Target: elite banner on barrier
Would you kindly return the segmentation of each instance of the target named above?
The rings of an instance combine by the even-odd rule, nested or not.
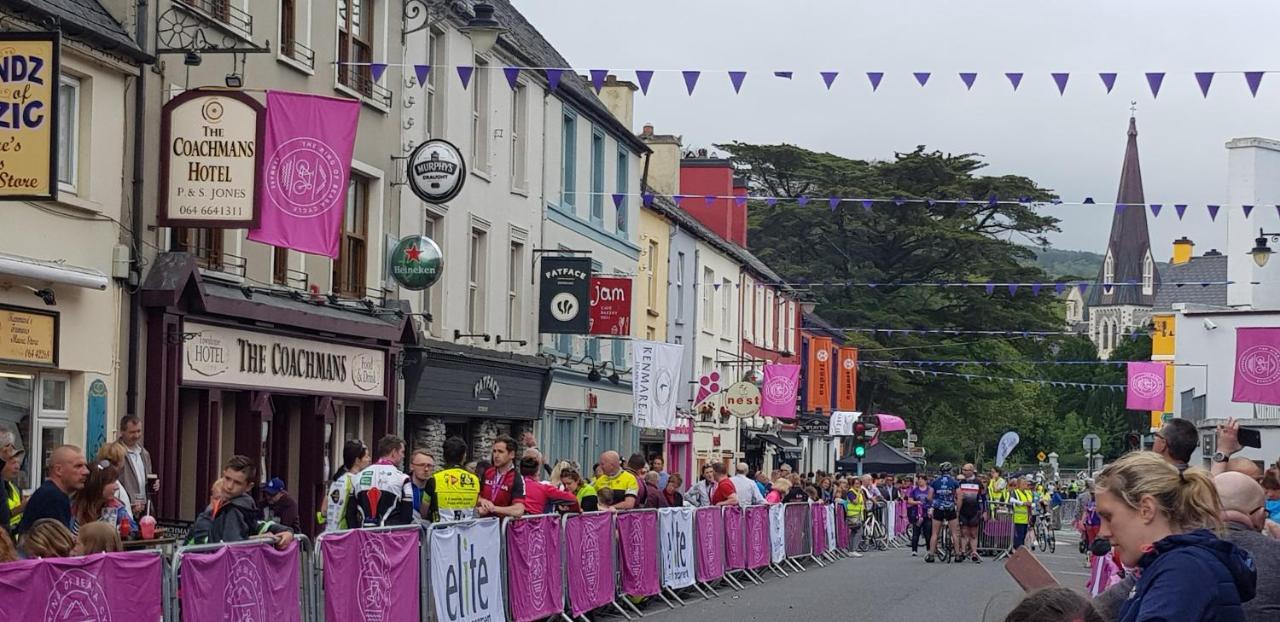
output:
[[[565,526],[565,540],[567,551],[567,579],[571,614],[576,618],[592,610],[610,603],[615,596],[614,561],[612,534],[612,516],[606,512],[567,516]]]
[[[773,508],[778,506],[752,506],[745,509],[746,561],[747,568],[753,570],[768,566],[770,562],[770,516]]]
[[[504,574],[501,561],[501,538],[498,518],[487,518],[478,520],[433,525],[430,534],[431,590],[438,622],[506,622],[504,602]]]
[[[740,506],[732,505],[724,507],[723,523],[725,546],[725,569],[731,571],[746,568],[746,557],[744,531],[744,509]]]
[[[270,620],[274,622],[300,622],[302,618],[299,596],[301,592],[299,573],[300,551],[296,541],[281,552],[267,543],[253,546],[228,546],[212,552],[196,552],[184,554],[181,558],[180,571],[181,591],[180,598],[183,622],[222,622],[226,620]]]
[[[769,528],[771,563],[781,563],[787,556],[787,543],[785,513],[785,506],[779,504],[769,506]]]
[[[4,619],[37,621],[48,620],[160,620],[162,615],[163,560],[159,555],[148,553],[110,553],[85,557],[24,560],[0,564],[0,603],[4,604]]]
[[[679,508],[660,508],[659,513],[659,543],[661,555],[664,587],[676,589],[692,586],[695,582],[694,567],[694,520],[694,508],[683,507]]]
[[[786,557],[792,558],[810,554],[809,545],[811,526],[811,519],[808,503],[784,504],[785,548]]]
[[[373,531],[354,529],[323,536],[320,546],[323,570],[325,620],[375,620],[379,622],[413,622],[422,618],[418,598],[405,598],[404,594],[417,594],[420,585],[419,530]]]
[[[724,575],[725,565],[724,555],[725,547],[725,520],[721,508],[712,506],[699,508],[695,511],[694,524],[696,535],[696,551],[697,555],[696,572],[696,581],[704,583],[721,579]]]
[[[561,568],[561,543],[560,520],[559,515],[542,515],[508,521],[506,530],[507,576],[510,582],[510,592],[521,596],[511,599],[511,614],[516,622],[530,622],[551,617],[564,611],[564,589]]]
[[[826,507],[820,504],[814,504],[810,506],[811,514],[811,541],[812,545],[811,552],[815,555],[820,555],[826,552],[827,546],[827,518]]]
[[[661,590],[658,572],[658,543],[656,542],[658,529],[658,513],[651,511],[617,512],[617,528],[621,558],[621,587],[626,595],[643,597],[657,595]]]

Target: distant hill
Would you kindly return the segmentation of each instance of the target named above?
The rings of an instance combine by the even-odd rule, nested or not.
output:
[[[1048,248],[1049,249],[1032,249],[1037,256],[1034,264],[1041,268],[1052,278],[1074,278],[1091,279],[1096,278],[1103,261],[1103,255],[1094,252]]]

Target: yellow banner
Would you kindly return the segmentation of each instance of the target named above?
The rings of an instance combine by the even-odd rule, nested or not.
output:
[[[51,199],[57,196],[57,96],[60,77],[58,33],[32,33],[0,32],[0,199]]]

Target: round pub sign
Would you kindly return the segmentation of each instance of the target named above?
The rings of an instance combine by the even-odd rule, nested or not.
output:
[[[459,150],[449,142],[437,139],[427,141],[415,149],[410,155],[407,166],[407,175],[410,187],[415,194],[424,201],[434,204],[446,203],[456,197],[463,187],[467,172],[465,162]]]
[[[391,274],[394,280],[408,290],[425,290],[439,280],[443,270],[443,257],[440,247],[431,239],[425,236],[409,236],[402,239],[393,250],[391,260]]]
[[[761,406],[761,393],[759,387],[749,381],[743,381],[731,385],[725,392],[725,404],[731,414],[744,418],[751,417],[759,414]]]

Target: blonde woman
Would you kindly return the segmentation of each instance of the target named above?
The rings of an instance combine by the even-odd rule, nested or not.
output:
[[[1240,603],[1254,597],[1256,577],[1253,561],[1246,552],[1217,537],[1212,530],[1220,528],[1221,503],[1209,473],[1199,468],[1178,469],[1153,452],[1132,452],[1106,468],[1096,479],[1096,507],[1102,521],[1099,537],[1108,539],[1126,567],[1140,567],[1139,580],[1120,610],[1119,622],[1158,620],[1233,622],[1246,620]]]
[[[20,556],[26,559],[49,558],[62,558],[70,556],[75,544],[75,540],[70,530],[56,519],[45,518],[35,521],[29,529],[20,536],[18,544],[18,551]]]
[[[98,461],[107,461],[115,468],[118,478],[127,467],[127,448],[121,441],[104,444],[96,455]],[[114,494],[115,498],[120,501],[123,506],[129,513],[131,520],[137,518],[123,483],[118,479]],[[141,504],[140,508],[145,510],[145,504]]]
[[[766,504],[773,505],[780,504],[791,488],[791,481],[780,477],[773,482],[772,489],[765,498]]]

